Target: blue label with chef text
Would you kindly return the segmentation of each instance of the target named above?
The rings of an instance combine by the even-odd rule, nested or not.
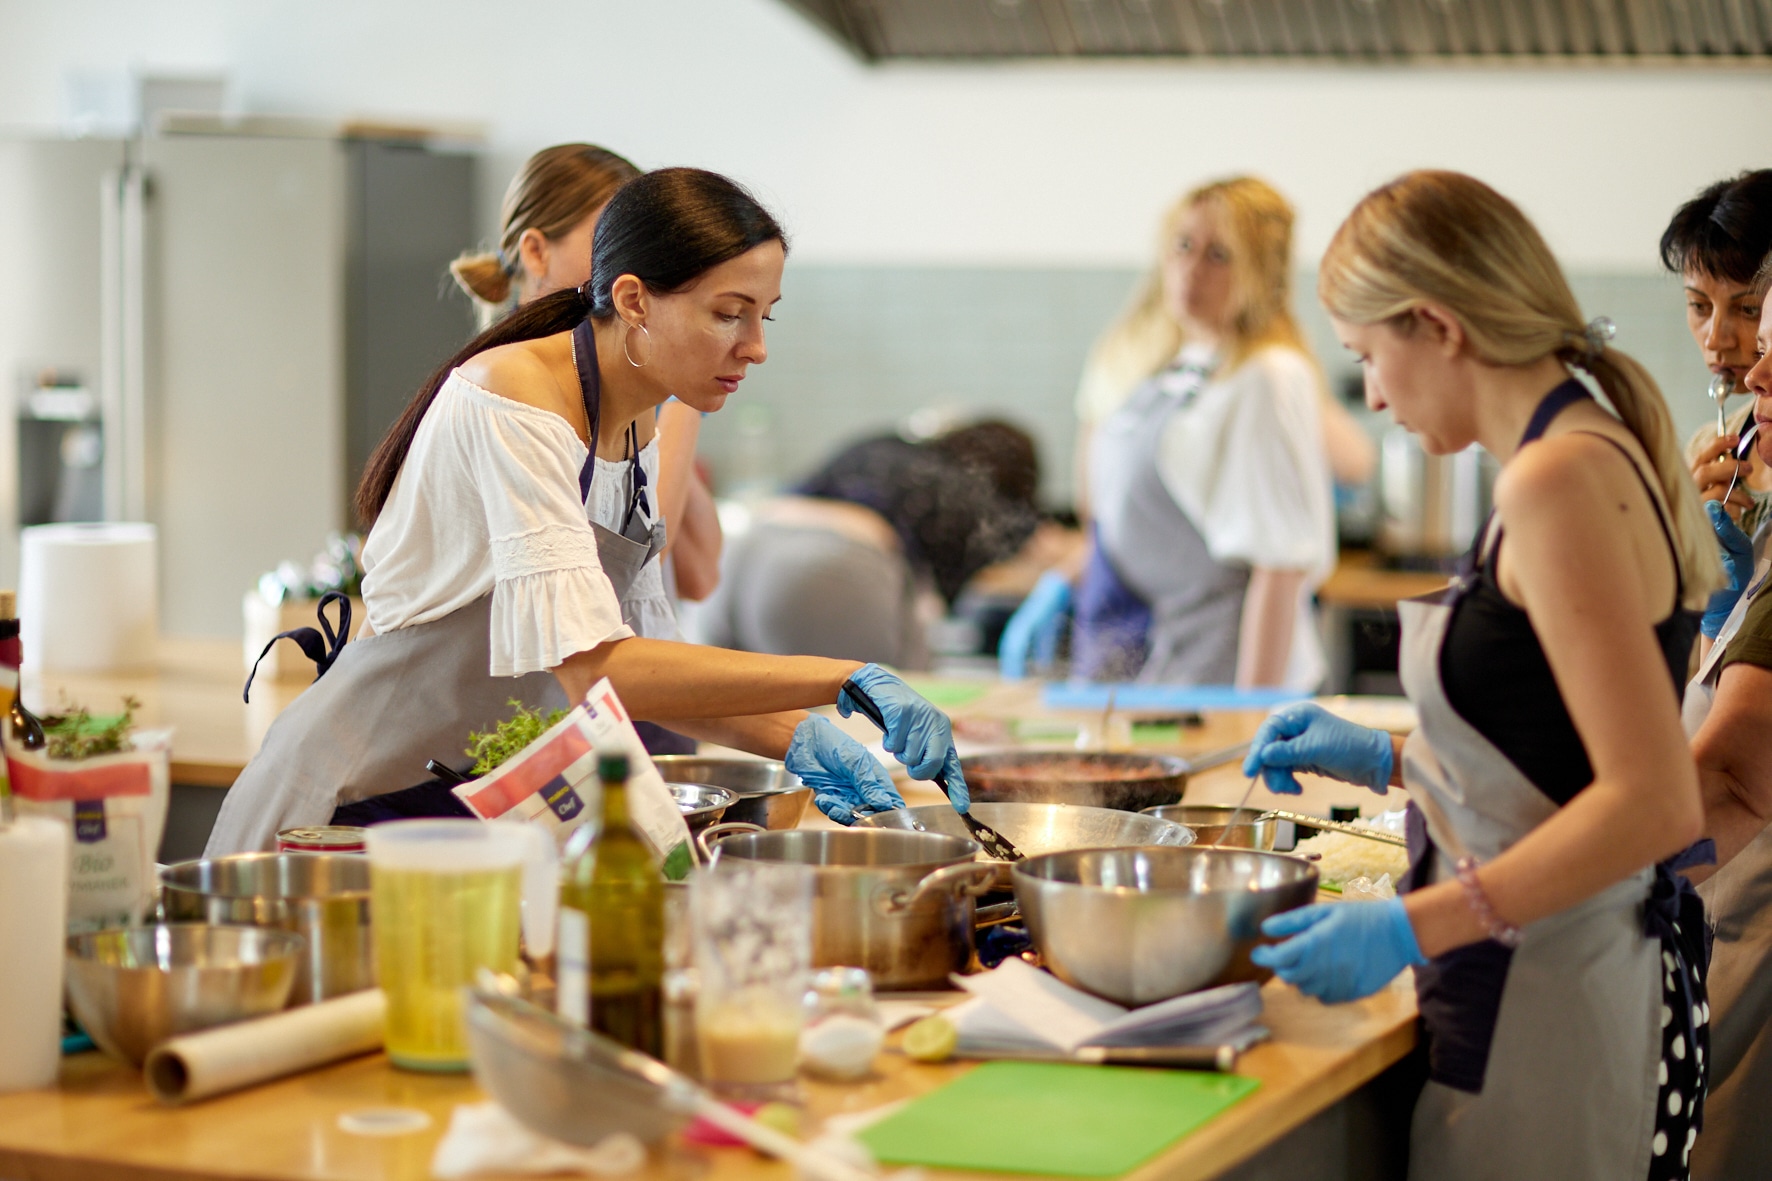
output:
[[[582,800],[562,775],[557,775],[540,790],[544,800],[562,822],[569,821],[583,810]]]
[[[75,841],[82,843],[94,843],[104,840],[107,834],[104,806],[104,800],[78,801],[74,802],[73,825]]]

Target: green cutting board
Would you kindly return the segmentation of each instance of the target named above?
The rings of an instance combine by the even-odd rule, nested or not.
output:
[[[936,678],[906,677],[906,682],[910,687],[939,709],[947,710],[959,708],[981,699],[989,690],[990,685],[973,681],[953,680]]]
[[[1236,1075],[1172,1070],[1002,1061],[986,1063],[944,1086],[917,1099],[858,1135],[880,1162],[934,1167],[1080,1177],[1113,1177],[1129,1171],[1257,1089],[1259,1080]]]

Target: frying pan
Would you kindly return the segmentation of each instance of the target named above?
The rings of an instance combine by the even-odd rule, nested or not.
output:
[[[1137,812],[1153,806],[1179,803],[1192,774],[1243,759],[1250,745],[1246,742],[1191,758],[1118,752],[1019,751],[987,754],[961,759],[962,770],[973,801],[984,803],[1064,803]]]

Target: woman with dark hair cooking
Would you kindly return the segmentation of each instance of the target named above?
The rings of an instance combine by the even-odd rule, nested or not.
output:
[[[698,411],[717,412],[766,353],[764,323],[778,298],[787,244],[779,224],[742,188],[715,173],[679,168],[647,173],[619,190],[597,223],[590,282],[534,300],[470,342],[422,387],[371,459],[358,491],[357,512],[373,525],[363,549],[369,636],[343,646],[325,674],[281,715],[225,800],[208,848],[209,856],[266,847],[281,827],[327,822],[338,805],[407,787],[421,777],[426,760],[463,748],[467,734],[505,716],[508,697],[541,707],[580,700],[600,678],[609,677],[632,716],[787,762],[830,816],[846,823],[855,809],[903,806],[887,775],[862,745],[807,708],[833,702],[845,717],[857,706],[844,686],[852,680],[884,714],[886,746],[920,779],[945,770],[955,800],[964,808],[964,788],[947,718],[886,670],[854,661],[754,655],[637,637],[623,619],[624,598],[663,541],[646,488],[657,445],[637,425],[673,394]]]

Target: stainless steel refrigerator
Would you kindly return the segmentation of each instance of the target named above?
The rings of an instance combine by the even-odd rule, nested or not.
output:
[[[423,377],[474,330],[468,302],[447,292],[446,262],[474,240],[474,156],[406,141],[309,135],[182,134],[124,140],[0,139],[0,585],[16,585],[19,526],[54,519],[149,520],[159,526],[161,630],[174,634],[237,636],[241,593],[284,558],[306,562],[329,532],[350,527],[349,491],[371,448]]]

